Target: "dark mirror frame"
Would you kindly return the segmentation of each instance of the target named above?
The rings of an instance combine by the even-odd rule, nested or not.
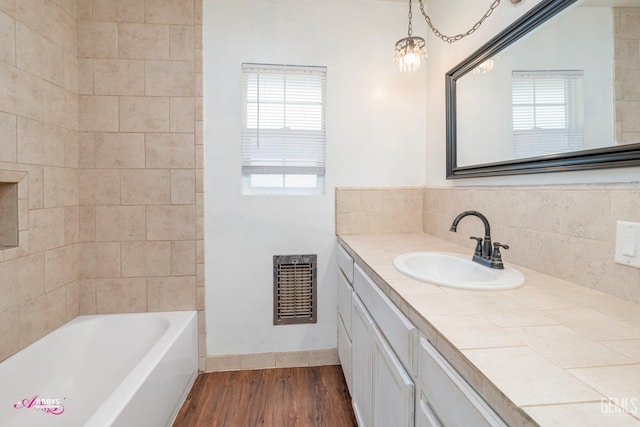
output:
[[[457,166],[456,127],[456,86],[457,80],[491,57],[514,43],[522,37],[575,2],[577,0],[544,0],[444,75],[446,82],[446,178],[450,179],[555,172],[640,166],[640,143],[541,156],[461,167]]]

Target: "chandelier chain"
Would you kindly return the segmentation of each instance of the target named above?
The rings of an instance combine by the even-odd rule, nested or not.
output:
[[[408,21],[408,36],[411,37],[412,35],[412,0],[409,0],[409,4]]]
[[[437,37],[448,43],[452,43],[461,39],[475,32],[482,24],[493,12],[497,8],[501,1],[502,0],[496,0],[490,5],[488,9],[478,22],[476,22],[468,31],[452,36],[448,36],[443,34],[432,24],[431,19],[425,12],[424,7],[423,0],[418,0],[420,5],[420,10],[428,25]],[[409,23],[409,30],[411,34],[411,20]],[[411,17],[411,0],[410,1],[410,19]]]

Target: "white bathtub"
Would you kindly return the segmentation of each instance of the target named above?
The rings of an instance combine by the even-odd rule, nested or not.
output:
[[[197,312],[166,312],[156,313],[80,316],[29,346],[0,364],[0,426],[20,427],[24,426],[105,427],[109,426],[138,427],[160,427],[170,425],[197,376]]]

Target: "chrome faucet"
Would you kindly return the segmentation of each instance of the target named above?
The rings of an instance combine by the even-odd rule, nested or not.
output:
[[[483,222],[485,230],[484,234],[484,238],[478,237],[469,237],[477,242],[472,260],[490,268],[503,269],[504,267],[501,257],[500,248],[509,249],[509,245],[504,245],[498,242],[492,243],[491,238],[490,225],[488,219],[481,213],[477,211],[464,211],[455,218],[449,230],[456,233],[458,224],[465,216],[476,216]]]

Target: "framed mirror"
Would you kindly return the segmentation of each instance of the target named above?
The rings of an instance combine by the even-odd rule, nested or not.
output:
[[[447,146],[446,171],[448,179],[623,167],[640,165],[640,0],[544,0],[446,74],[446,118]]]

